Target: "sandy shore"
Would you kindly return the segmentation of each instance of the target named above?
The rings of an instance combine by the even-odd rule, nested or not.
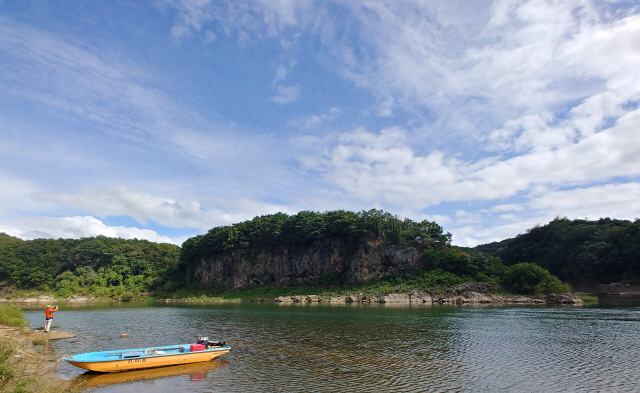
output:
[[[7,339],[11,342],[14,349],[14,358],[18,360],[23,374],[28,376],[32,376],[36,378],[37,383],[36,391],[42,391],[63,389],[69,382],[62,379],[55,372],[58,365],[58,356],[63,356],[57,354],[51,345],[51,341],[61,339],[75,337],[75,335],[66,332],[58,331],[52,331],[45,333],[42,331],[9,327],[0,325],[0,339]]]

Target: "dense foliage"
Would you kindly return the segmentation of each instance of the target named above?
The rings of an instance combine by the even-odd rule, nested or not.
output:
[[[0,279],[14,285],[19,289],[33,289],[55,293],[57,297],[67,297],[73,294],[90,295],[128,300],[152,289],[163,279],[168,269],[177,266],[180,248],[170,244],[160,244],[138,239],[129,240],[112,238],[102,236],[79,239],[40,239],[25,241],[0,233]]]
[[[375,236],[383,237],[393,243],[428,244],[436,248],[444,248],[450,244],[451,234],[443,233],[443,229],[437,223],[428,221],[416,222],[409,219],[402,219],[385,212],[374,209],[357,213],[343,210],[320,213],[308,211],[303,211],[291,216],[284,213],[256,217],[252,220],[228,226],[212,228],[207,234],[188,239],[182,246],[181,260],[187,262],[206,256],[217,254],[238,247],[247,248],[270,249],[277,247],[303,246],[325,238],[341,238],[353,246],[357,246],[357,242],[364,237]]]
[[[557,218],[546,225],[535,227],[511,240],[501,249],[495,255],[500,257],[507,266],[522,262],[534,263],[546,269],[563,281],[568,282],[577,287],[598,285],[621,281],[638,281],[640,277],[640,219],[636,219],[635,222],[605,218],[596,221],[582,220],[570,220],[566,218]]]

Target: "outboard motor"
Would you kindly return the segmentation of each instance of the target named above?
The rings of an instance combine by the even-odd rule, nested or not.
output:
[[[203,346],[204,344],[207,349],[217,347],[222,347],[226,346],[226,342],[222,341],[210,341],[208,337],[198,337],[197,345],[198,344],[202,344]]]
[[[222,341],[212,342],[214,341],[209,341],[206,345],[207,348],[222,347],[226,346],[226,342]]]

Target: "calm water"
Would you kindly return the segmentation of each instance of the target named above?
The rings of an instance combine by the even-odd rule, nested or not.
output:
[[[58,356],[83,352],[165,345],[192,342],[201,335],[224,340],[234,349],[217,362],[130,373],[102,375],[88,374],[91,392],[491,392],[631,392],[640,390],[640,307],[504,307],[500,308],[318,305],[235,304],[181,305],[151,304],[78,306],[62,305],[53,320],[58,329],[77,334],[76,338],[54,342]],[[68,380],[82,375],[82,370],[62,362],[58,373]],[[34,327],[40,326],[44,319],[42,310],[26,311]],[[120,333],[127,333],[130,338],[120,339]]]

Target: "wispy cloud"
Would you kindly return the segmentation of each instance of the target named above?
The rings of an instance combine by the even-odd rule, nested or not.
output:
[[[299,86],[283,86],[277,85],[275,87],[278,94],[269,98],[269,101],[277,103],[282,104],[290,103],[296,101],[300,95]]]
[[[333,107],[326,113],[319,114],[310,116],[306,118],[293,120],[292,119],[291,124],[297,127],[304,129],[310,129],[315,128],[319,126],[324,123],[330,122],[338,118],[338,116],[343,112],[339,108]]]

